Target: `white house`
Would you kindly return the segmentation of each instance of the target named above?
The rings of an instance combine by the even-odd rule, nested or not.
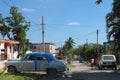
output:
[[[13,58],[14,56],[13,45],[15,44],[19,44],[19,42],[18,41],[8,40],[0,38],[0,71],[3,70],[4,66],[4,62],[8,60],[9,59]]]

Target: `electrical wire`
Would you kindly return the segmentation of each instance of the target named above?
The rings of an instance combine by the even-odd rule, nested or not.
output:
[[[10,3],[9,5],[5,0],[0,0],[4,3],[9,7],[10,7]]]

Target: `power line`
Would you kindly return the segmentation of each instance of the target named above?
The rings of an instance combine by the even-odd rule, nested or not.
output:
[[[0,0],[4,3],[9,7],[10,7],[10,3],[9,5],[5,0]]]
[[[90,32],[82,36],[74,38],[74,40],[77,39],[82,38],[82,39],[86,36],[90,35],[94,33],[96,33],[96,31],[91,31],[93,32]]]
[[[34,31],[42,30],[42,28],[38,27],[39,28],[31,29],[30,30],[31,32]]]
[[[75,40],[81,38],[82,39],[86,36],[88,36],[94,33],[95,35],[96,31],[91,31],[93,32],[90,32],[82,36],[74,38],[73,40]],[[58,41],[60,42],[54,42],[57,43],[63,43],[63,41]]]
[[[13,0],[8,0],[14,5],[15,7],[15,2],[14,4]]]

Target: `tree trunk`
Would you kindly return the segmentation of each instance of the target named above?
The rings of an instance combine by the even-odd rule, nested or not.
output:
[[[20,56],[20,45],[18,43],[18,50],[17,48],[18,52],[17,58],[21,57]]]

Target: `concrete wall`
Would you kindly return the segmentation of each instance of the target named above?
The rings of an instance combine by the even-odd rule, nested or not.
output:
[[[1,59],[0,64],[0,71],[4,71],[5,65],[6,60],[4,60],[2,61]]]

